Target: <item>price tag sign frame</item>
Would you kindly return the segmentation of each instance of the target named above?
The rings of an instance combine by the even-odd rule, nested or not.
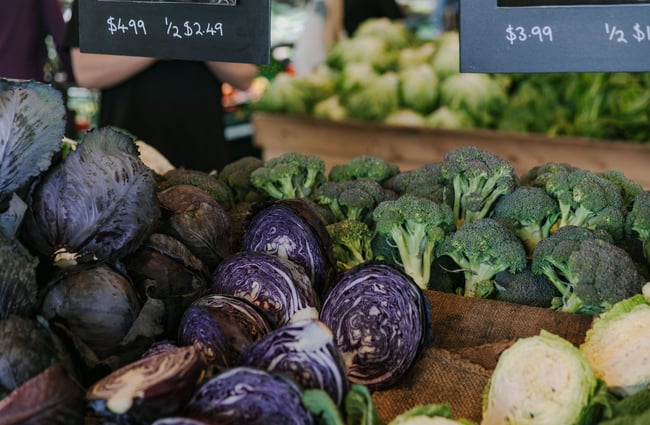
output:
[[[79,39],[81,52],[152,57],[167,59],[236,62],[265,64],[270,62],[270,34],[271,0],[240,0],[225,2],[234,4],[219,4],[198,0],[191,2],[124,0],[79,0]]]
[[[505,73],[581,72],[642,72],[650,70],[650,3],[616,3],[612,1],[590,4],[581,0],[565,0],[547,1],[545,5],[523,6],[498,6],[498,0],[460,0],[460,72]],[[539,1],[531,0],[530,4],[539,4]],[[507,4],[512,2],[500,0]]]

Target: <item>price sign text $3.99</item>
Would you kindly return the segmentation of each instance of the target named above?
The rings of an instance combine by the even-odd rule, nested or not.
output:
[[[551,26],[532,26],[529,31],[526,27],[520,26],[513,26],[509,24],[506,29],[505,39],[512,45],[517,42],[524,42],[531,40],[542,42],[546,41],[553,42],[553,32]]]

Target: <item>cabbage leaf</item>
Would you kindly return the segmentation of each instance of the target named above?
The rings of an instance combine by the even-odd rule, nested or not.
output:
[[[0,78],[0,212],[4,212],[8,207],[14,192],[22,188],[50,166],[53,155],[59,151],[65,131],[65,108],[60,92],[48,85],[32,81],[11,80]]]
[[[28,238],[40,254],[50,258],[53,264],[62,268],[83,263],[89,264],[117,260],[136,250],[152,232],[160,212],[155,196],[156,186],[152,170],[145,166],[139,157],[137,147],[132,137],[114,128],[106,127],[87,132],[79,146],[45,175],[41,183],[34,191],[30,214],[25,217]]]

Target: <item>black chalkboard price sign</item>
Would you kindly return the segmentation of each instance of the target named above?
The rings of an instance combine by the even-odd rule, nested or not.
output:
[[[208,60],[262,64],[270,62],[270,0],[84,0],[79,2],[79,26],[80,48],[82,52],[154,57],[163,59]]]
[[[462,72],[508,73],[513,72],[638,72],[650,70],[650,0],[634,0],[628,1],[604,0],[460,0],[460,67]]]

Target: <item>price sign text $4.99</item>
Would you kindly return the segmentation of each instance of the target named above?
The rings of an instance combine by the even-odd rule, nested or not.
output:
[[[123,22],[122,18],[115,18],[111,15],[107,20],[108,30],[112,36],[118,31],[125,35],[127,32],[131,32],[136,35],[146,35],[147,33],[145,23],[142,19],[125,19]]]
[[[518,42],[525,42],[531,40],[541,42],[547,41],[552,42],[553,40],[553,32],[551,26],[532,26],[529,31],[526,27],[520,26],[513,26],[509,24],[506,29],[505,39],[512,45]]]

